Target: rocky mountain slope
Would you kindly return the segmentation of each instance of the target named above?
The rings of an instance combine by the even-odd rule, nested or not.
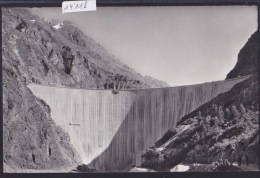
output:
[[[2,17],[2,26],[3,46],[2,50],[3,64],[2,72],[3,78],[3,119],[4,171],[22,171],[22,169],[52,169],[79,164],[81,161],[77,153],[71,145],[69,135],[54,123],[50,115],[51,111],[48,105],[40,99],[34,96],[27,86],[30,83],[34,83],[48,85],[98,89],[146,88],[168,86],[166,83],[148,77],[144,77],[129,68],[107,52],[98,44],[92,39],[88,37],[72,24],[66,21],[62,22],[48,21],[30,13],[28,10],[17,8],[3,8]]]
[[[179,164],[192,164],[196,163],[207,164],[218,161],[220,159],[226,159],[231,162],[235,162],[240,155],[245,160],[245,155],[248,155],[251,164],[259,164],[258,156],[259,152],[259,102],[258,98],[259,90],[259,85],[257,72],[258,68],[257,52],[258,46],[258,32],[257,30],[248,41],[239,54],[237,63],[233,70],[228,74],[227,78],[231,78],[246,75],[250,75],[246,80],[237,84],[229,91],[219,95],[215,98],[184,117],[179,121],[177,127],[170,130],[152,146],[143,152],[142,159],[142,167],[160,171],[164,170],[168,170]]]
[[[168,86],[166,83],[147,77],[142,76],[122,63],[115,57],[109,54],[102,46],[86,35],[68,21],[59,22],[46,20],[32,14],[25,9],[12,9],[3,9],[4,40],[6,46],[14,46],[13,50],[23,62],[24,74],[27,78],[27,82],[68,86],[72,87],[104,89],[125,88],[151,88]]]
[[[258,53],[259,35],[257,30],[248,40],[244,47],[241,49],[238,55],[238,60],[235,66],[227,75],[226,79],[234,78],[239,76],[250,75],[254,74],[257,75],[259,70],[258,67]]]

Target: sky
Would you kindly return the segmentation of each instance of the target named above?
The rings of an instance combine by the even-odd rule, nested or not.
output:
[[[161,7],[97,7],[97,11],[62,14],[61,8],[33,8],[32,13],[48,19],[63,20],[69,20],[82,30],[86,34],[102,45],[109,53],[114,55],[121,61],[140,74],[152,77],[166,82],[171,86],[187,85],[220,80],[224,80],[227,74],[234,66],[237,60],[237,55],[248,39],[257,29],[257,6],[182,6],[175,6]]]

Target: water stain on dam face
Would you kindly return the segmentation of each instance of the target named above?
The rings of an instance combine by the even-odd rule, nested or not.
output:
[[[56,124],[62,127],[70,136],[71,142],[80,155],[83,162],[97,169],[106,170],[125,170],[132,164],[138,164],[141,158],[140,153],[158,140],[170,128],[175,127],[178,120],[198,107],[214,98],[219,94],[230,90],[236,84],[244,80],[245,78],[236,79],[195,85],[165,88],[134,90],[122,90],[115,94],[110,90],[91,90],[64,88],[37,85],[31,84],[28,86],[36,96],[44,100],[51,107],[51,114]]]

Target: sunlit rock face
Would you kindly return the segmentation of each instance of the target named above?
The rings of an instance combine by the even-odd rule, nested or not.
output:
[[[109,90],[89,90],[53,87],[37,85],[29,85],[29,87],[36,96],[47,102],[51,109],[51,115],[55,122],[63,128],[70,136],[72,143],[80,155],[84,163],[101,170],[125,170],[132,164],[139,164],[141,152],[153,144],[170,128],[175,127],[178,120],[201,105],[209,101],[221,93],[228,91],[237,83],[238,83],[246,78],[239,78],[230,80],[207,83],[195,85],[165,88],[134,90],[123,90],[116,92]]]

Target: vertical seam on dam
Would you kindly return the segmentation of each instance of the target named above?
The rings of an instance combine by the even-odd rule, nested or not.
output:
[[[213,82],[195,85],[166,88],[135,90],[122,90],[115,94],[109,90],[84,90],[35,85],[27,85],[35,95],[45,101],[51,107],[51,115],[56,124],[62,127],[70,136],[71,142],[81,157],[83,162],[92,165],[95,169],[114,170],[123,170],[130,166],[128,165],[140,163],[140,153],[158,140],[168,129],[176,126],[177,121],[184,116],[215,97],[219,94],[230,90],[236,84],[246,79],[240,78],[234,80]]]

